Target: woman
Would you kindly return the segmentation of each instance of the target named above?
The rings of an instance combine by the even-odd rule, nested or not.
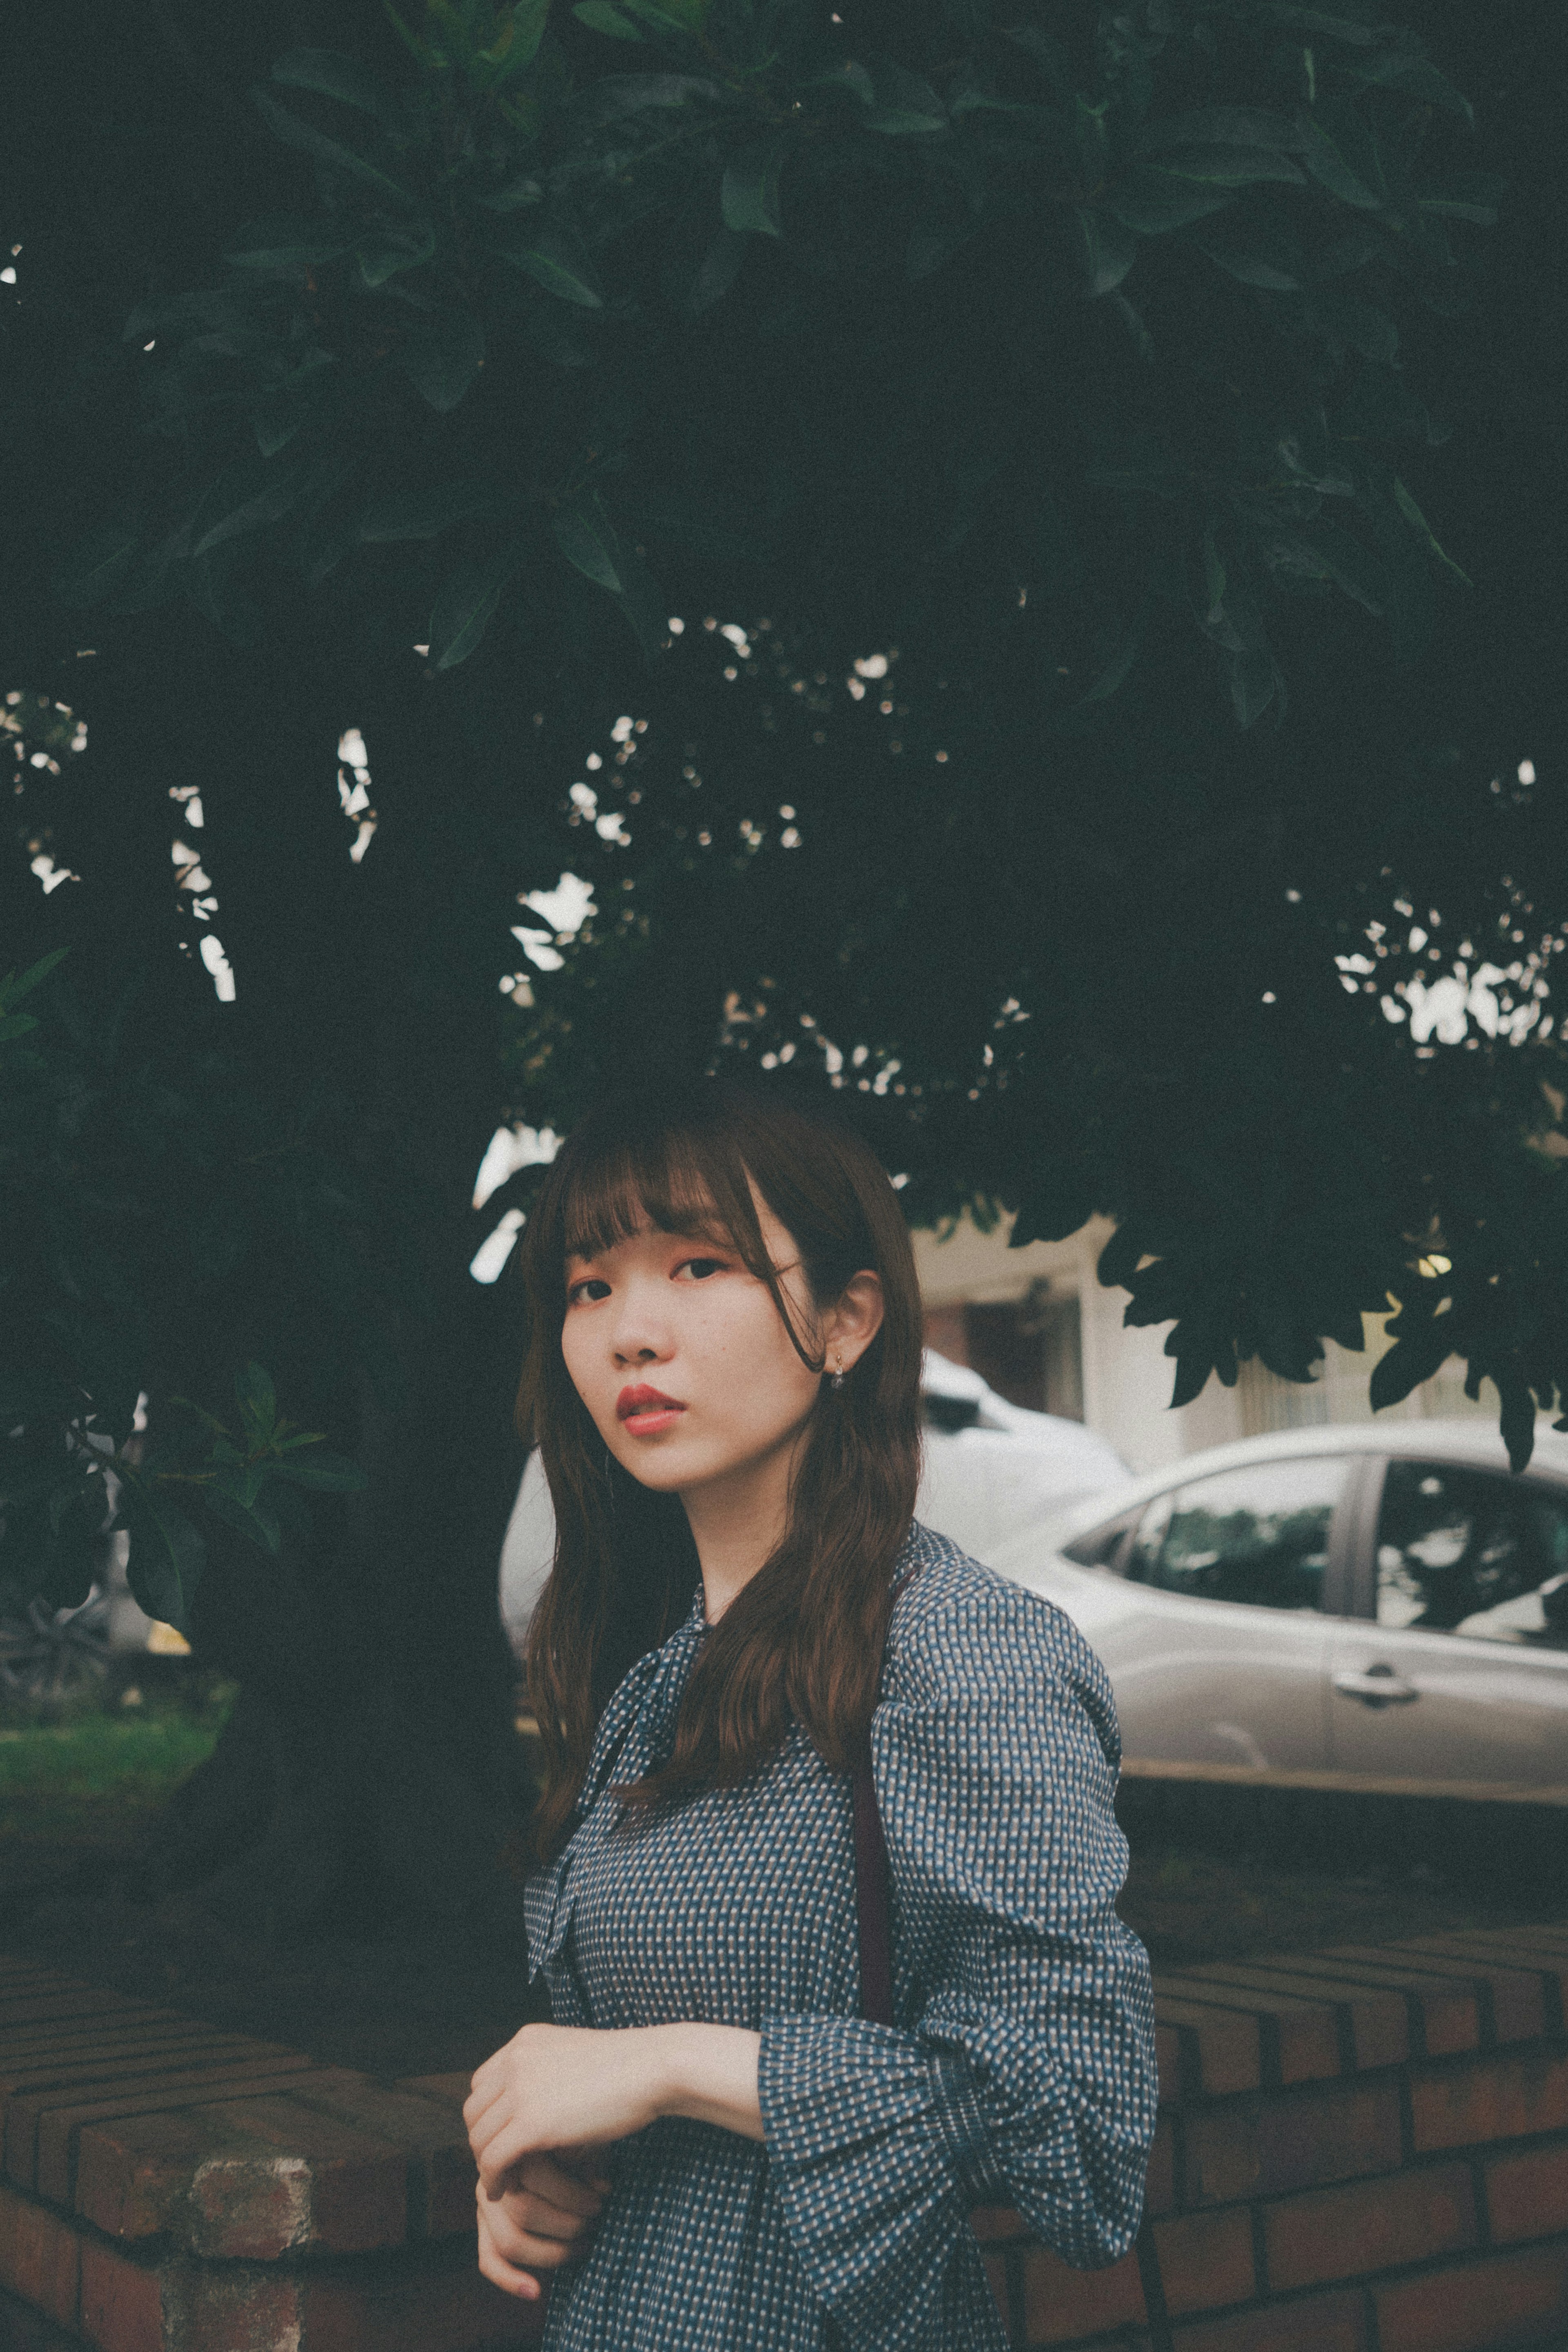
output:
[[[1116,2259],[1134,2239],[1156,2099],[1147,1960],[1113,1910],[1126,1856],[1112,1811],[1119,1744],[1104,1672],[1064,1616],[912,1523],[919,1451],[920,1309],[911,1248],[894,1190],[869,1150],[831,1118],[710,1082],[681,1099],[622,1099],[585,1122],[553,1167],[525,1237],[531,1332],[519,1409],[540,1445],[559,1524],[557,1560],[533,1625],[528,1673],[547,1764],[528,1908],[532,1969],[545,1972],[554,2023],[529,2025],[476,2073],[465,2114],[479,2166],[480,2268],[525,2299],[555,2275],[546,2340],[555,2352],[658,2346],[662,2352],[811,2352],[830,2345],[968,2352],[1005,2341],[966,2215],[979,2201],[1015,2204],[1042,2240],[1086,2267]],[[867,1740],[890,1860],[894,2026],[862,2016],[850,1775]]]

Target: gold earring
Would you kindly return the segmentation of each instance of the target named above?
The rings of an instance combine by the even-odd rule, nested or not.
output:
[[[834,1368],[831,1381],[831,1386],[835,1392],[841,1391],[844,1382],[844,1376],[841,1353],[836,1353],[834,1362]]]

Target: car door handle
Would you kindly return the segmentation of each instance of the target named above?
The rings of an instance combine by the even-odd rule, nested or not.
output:
[[[1347,1671],[1334,1674],[1332,1684],[1335,1691],[1344,1696],[1356,1697],[1370,1705],[1410,1703],[1417,1699],[1421,1694],[1417,1686],[1396,1675],[1391,1668],[1383,1665],[1362,1672]]]

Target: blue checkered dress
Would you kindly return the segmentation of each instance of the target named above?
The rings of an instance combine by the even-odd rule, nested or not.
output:
[[[916,1527],[898,1565],[917,1570],[895,1604],[873,1736],[873,1772],[891,1862],[896,2031],[861,2020],[851,1791],[795,1727],[772,1761],[740,1786],[705,1792],[628,1821],[611,1790],[667,1758],[681,1696],[705,1634],[700,1588],[688,1622],[628,1674],[601,1720],[571,1843],[528,1887],[532,1967],[544,1970],[557,2022],[612,2029],[698,2019],[758,2030],[764,2145],[686,2119],[664,2119],[613,2151],[612,2190],[590,2256],[557,2283],[545,2340],[551,2352],[987,2352],[1005,2340],[966,2214],[980,2201],[1014,2204],[1042,2240],[1081,2267],[1113,2262],[1134,2239],[1156,2101],[1150,1981],[1144,1948],[1113,1914],[1127,1852],[1112,1811],[1120,1740],[1102,1666],[1063,1614]]]

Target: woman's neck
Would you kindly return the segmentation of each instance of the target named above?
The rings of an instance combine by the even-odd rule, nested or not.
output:
[[[716,1622],[778,1548],[788,1525],[791,1483],[806,1439],[803,1430],[769,1454],[721,1479],[706,1482],[681,1492],[698,1556],[705,1593],[705,1614],[709,1624]]]

